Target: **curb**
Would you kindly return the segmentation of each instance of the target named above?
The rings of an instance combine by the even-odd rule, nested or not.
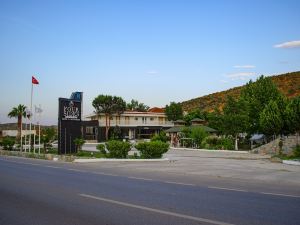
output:
[[[292,165],[300,166],[300,161],[288,160],[283,160],[282,162],[283,164]]]
[[[184,148],[175,148],[171,147],[170,150],[175,150],[190,151],[211,152],[216,152],[231,153],[241,153],[248,154],[251,152],[247,151],[243,151],[227,150],[214,150],[204,149],[200,149]]]
[[[82,163],[97,162],[158,162],[171,161],[171,160],[167,158],[161,159],[113,159],[102,158],[98,159],[76,159],[72,162],[78,163]]]

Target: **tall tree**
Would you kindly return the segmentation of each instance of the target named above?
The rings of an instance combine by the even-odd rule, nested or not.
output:
[[[144,104],[145,103],[140,103],[136,100],[132,99],[130,103],[127,103],[126,108],[128,110],[143,112],[144,112],[148,111],[150,107]]]
[[[44,128],[46,129],[42,130],[41,141],[43,143],[44,149],[44,153],[46,153],[46,149],[49,144],[53,141],[54,141],[54,140],[56,136],[56,131],[55,129],[50,127],[51,128]]]
[[[223,111],[223,125],[221,128],[223,129],[223,133],[228,135],[232,135],[235,139],[235,150],[238,150],[238,137],[239,133],[242,133],[246,131],[248,126],[249,126],[249,114],[248,105],[246,101],[242,99],[236,100],[233,97],[229,96]]]
[[[260,115],[260,120],[259,120],[262,131],[266,134],[271,134],[276,135],[280,133],[284,125],[281,112],[278,106],[277,101],[273,100],[271,100],[266,106]]]
[[[8,117],[13,118],[17,118],[17,129],[18,127],[17,140],[19,141],[21,136],[21,132],[22,120],[23,116],[25,119],[26,115],[26,106],[25,106],[21,104],[17,105],[19,106],[13,108],[8,114]]]
[[[297,134],[297,144],[299,144],[300,123],[300,96],[297,97],[292,99],[288,104],[286,108],[286,110],[287,122],[291,132],[296,132]]]
[[[262,75],[254,82],[250,81],[243,89],[241,93],[241,98],[243,98],[249,104],[249,108],[250,124],[248,130],[249,133],[254,133],[263,131],[261,130],[259,119],[260,121],[260,114],[264,109],[265,106],[272,100],[277,100],[281,95],[281,94],[276,86],[273,82],[270,77],[265,77]]]
[[[182,107],[179,103],[171,102],[170,105],[166,105],[165,112],[166,115],[169,121],[175,121],[179,119],[182,119],[183,117],[183,112]]]
[[[196,118],[206,120],[207,118],[207,113],[205,112],[200,111],[200,109],[195,109],[197,110],[194,110],[185,115],[183,118],[185,121],[187,125],[191,125],[191,120],[195,119]]]
[[[99,95],[93,100],[92,104],[95,109],[97,114],[101,114],[101,113],[105,114],[106,122],[106,128],[105,132],[106,140],[108,140],[108,136],[110,127],[110,119],[113,114],[119,114],[123,113],[126,108],[126,103],[122,98],[117,96],[103,95]]]

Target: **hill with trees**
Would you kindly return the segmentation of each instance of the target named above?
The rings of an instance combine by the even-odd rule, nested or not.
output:
[[[230,96],[237,100],[240,97],[241,91],[244,86],[239,86],[241,87],[237,87],[224,91],[215,93],[200,97],[179,103],[182,105],[182,109],[187,112],[190,112],[194,110],[199,109],[202,111],[211,112],[215,110],[216,108],[222,111],[228,96]],[[282,94],[283,94],[289,98],[294,98],[292,97],[300,96],[300,71],[289,73],[273,76],[271,78],[272,80]]]

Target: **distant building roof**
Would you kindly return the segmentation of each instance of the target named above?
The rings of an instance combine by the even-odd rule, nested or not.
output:
[[[193,125],[191,126],[176,126],[169,129],[164,132],[169,133],[176,133],[180,132],[185,129],[190,129],[194,128],[199,127],[203,128],[206,132],[211,133],[215,133],[218,131],[214,129],[203,125]]]
[[[148,112],[157,113],[164,113],[165,112],[164,108],[152,107],[154,108],[150,108],[148,111]]]
[[[190,121],[192,122],[204,122],[205,120],[197,118],[195,118]]]

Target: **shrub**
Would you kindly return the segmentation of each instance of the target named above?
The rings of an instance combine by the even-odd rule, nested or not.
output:
[[[4,137],[2,141],[2,145],[4,150],[13,150],[13,147],[15,143],[15,139],[11,137],[7,137],[9,136],[5,137]]]
[[[78,151],[82,150],[82,146],[85,144],[85,140],[81,138],[76,138],[74,141],[76,148],[77,152]]]
[[[149,142],[142,142],[138,144],[135,146],[137,150],[139,150],[141,153],[141,158],[149,159],[150,158],[161,158],[163,154],[167,152],[169,148],[169,144],[161,141],[153,141]]]
[[[234,148],[234,141],[232,139],[228,138],[221,138],[214,136],[209,136],[205,138],[204,138],[201,144],[204,148],[211,149],[220,149],[233,150]]]
[[[219,138],[218,142],[218,146],[222,147],[220,148],[219,149],[234,150],[234,143],[233,139],[229,138]]]
[[[109,152],[109,157],[114,158],[126,158],[128,154],[129,150],[130,152],[131,147],[130,143],[126,142],[119,141],[113,140],[106,142],[106,146]]]
[[[102,154],[106,154],[105,145],[104,144],[100,144],[96,146],[97,150],[99,150]]]
[[[166,135],[165,131],[160,131],[160,132],[159,134],[155,134],[151,139],[151,141],[159,141],[166,142],[168,141],[168,137]]]
[[[293,155],[296,157],[300,157],[300,145],[297,145],[295,149],[293,151]]]

